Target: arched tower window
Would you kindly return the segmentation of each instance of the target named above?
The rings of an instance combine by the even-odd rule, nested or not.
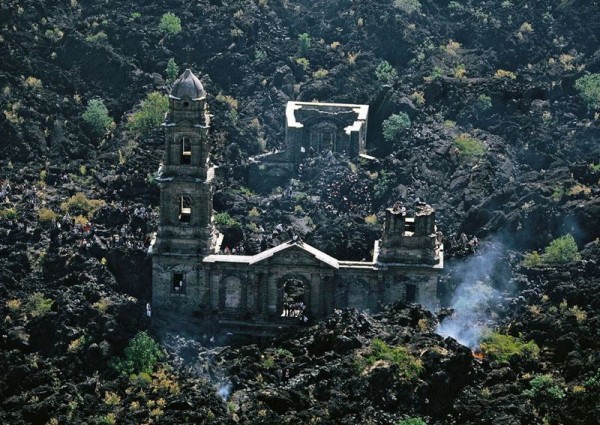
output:
[[[185,195],[181,195],[179,199],[179,214],[178,218],[180,223],[188,223],[191,221],[192,203],[191,198]]]
[[[181,140],[181,156],[180,163],[188,165],[191,164],[191,156],[192,154],[191,141],[189,137],[182,137]]]

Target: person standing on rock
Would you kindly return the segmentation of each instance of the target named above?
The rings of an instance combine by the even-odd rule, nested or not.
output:
[[[148,318],[151,318],[151,312],[152,314],[151,307],[150,303],[147,303],[146,308],[146,314]]]

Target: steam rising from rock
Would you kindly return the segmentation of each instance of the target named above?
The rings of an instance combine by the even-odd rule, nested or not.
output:
[[[217,393],[225,402],[229,398],[231,390],[231,384],[227,383],[225,384],[221,384],[218,386]]]
[[[454,267],[451,274],[459,277],[461,282],[457,288],[450,305],[454,310],[453,315],[445,319],[438,325],[437,333],[445,337],[450,336],[462,344],[471,348],[478,346],[483,332],[493,325],[494,319],[489,308],[491,302],[499,299],[500,292],[491,286],[491,276],[499,261],[502,253],[496,246],[488,244],[479,253]]]

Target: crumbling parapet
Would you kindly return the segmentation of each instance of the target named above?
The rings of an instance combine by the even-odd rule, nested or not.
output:
[[[441,235],[437,231],[435,223],[435,211],[431,206],[418,201],[415,206],[414,217],[408,217],[406,208],[402,203],[397,203],[391,208],[386,209],[386,213],[383,235],[378,247],[377,262],[386,263],[421,264],[435,265],[441,261]]]

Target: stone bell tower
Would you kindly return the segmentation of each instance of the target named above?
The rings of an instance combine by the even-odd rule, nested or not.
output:
[[[163,125],[165,129],[165,160],[157,180],[160,188],[160,214],[157,238],[153,248],[153,302],[160,304],[170,299],[179,304],[188,304],[193,302],[195,292],[200,290],[203,280],[200,267],[202,257],[213,253],[218,249],[219,235],[214,226],[212,219],[212,182],[214,171],[209,162],[208,134],[210,121],[206,106],[206,93],[200,80],[188,69],[174,82],[169,98],[169,108]],[[169,298],[169,294],[177,297]]]

